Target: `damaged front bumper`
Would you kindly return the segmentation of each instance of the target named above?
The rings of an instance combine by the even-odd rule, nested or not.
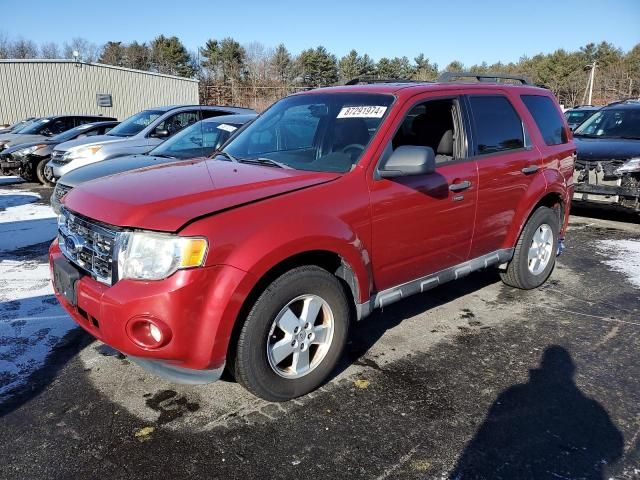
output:
[[[578,201],[601,203],[615,205],[636,211],[640,211],[640,172],[632,172],[620,174],[616,171],[625,164],[625,160],[589,161],[576,160],[575,164],[574,181],[575,190],[573,200]]]

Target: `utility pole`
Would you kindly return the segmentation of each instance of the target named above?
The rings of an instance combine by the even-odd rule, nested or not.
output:
[[[588,104],[592,106],[592,97],[595,74],[597,64],[595,60],[591,66],[590,84],[589,87],[589,95]]]
[[[593,88],[595,77],[595,72],[597,65],[597,63],[594,59],[593,63],[589,64],[585,66],[585,70],[590,69],[590,73],[585,94],[583,97],[583,105],[588,91],[588,100],[587,104],[592,106],[592,98]]]

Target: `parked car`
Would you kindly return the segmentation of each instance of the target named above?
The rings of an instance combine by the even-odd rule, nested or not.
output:
[[[81,125],[49,138],[42,140],[14,145],[0,152],[0,175],[18,175],[29,181],[36,180],[43,184],[52,185],[52,178],[47,172],[45,167],[49,160],[54,147],[59,144],[73,139],[82,138],[105,134],[119,123],[116,121],[102,121],[104,122],[89,123]]]
[[[102,177],[140,168],[189,159],[208,156],[221,147],[238,128],[256,118],[257,114],[245,115],[226,115],[203,120],[181,131],[146,154],[136,154],[115,158],[107,162],[100,162],[81,167],[68,173],[58,180],[51,198],[51,205],[56,213],[60,213],[60,199],[73,188],[82,183]]]
[[[590,105],[584,105],[582,106],[577,106],[567,110],[564,113],[570,128],[573,130],[587,119],[597,112],[601,107],[598,107]]]
[[[5,127],[1,128],[0,129],[0,134],[2,134],[16,132],[20,129],[24,127],[29,123],[34,120],[35,120],[36,117],[29,117],[25,119],[14,123]]]
[[[52,176],[56,179],[77,168],[93,163],[125,155],[147,153],[158,145],[178,132],[202,119],[231,114],[256,114],[254,110],[241,107],[184,105],[160,107],[142,111],[128,118],[106,135],[85,139],[76,140],[59,145],[54,150],[49,166],[52,170]]]
[[[579,126],[574,133],[577,150],[575,177],[575,190],[574,201],[578,202],[607,204],[635,211],[640,211],[640,101],[627,100],[609,104]]]
[[[568,223],[575,149],[569,128],[552,93],[536,86],[483,83],[442,83],[383,83],[315,89],[283,98],[239,132],[211,159],[172,163],[98,179],[77,186],[63,198],[57,240],[51,245],[49,257],[57,298],[75,321],[91,334],[148,369],[175,382],[204,383],[218,379],[225,367],[251,392],[270,401],[284,401],[307,393],[325,382],[344,351],[351,320],[367,318],[371,311],[483,268],[498,267],[504,283],[524,290],[538,287],[550,277]]]
[[[117,120],[116,118],[97,115],[56,115],[58,116],[43,117],[35,120],[19,129],[15,132],[2,134],[0,136],[0,152],[10,146],[31,142],[38,142],[71,129],[77,126],[89,123],[101,121],[113,121]]]

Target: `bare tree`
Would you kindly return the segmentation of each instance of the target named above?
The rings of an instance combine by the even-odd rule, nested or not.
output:
[[[61,56],[59,47],[57,43],[53,42],[46,42],[41,45],[40,50],[40,57],[47,59],[57,59]]]
[[[11,45],[9,52],[11,58],[22,59],[30,59],[38,57],[38,47],[33,41],[20,38],[18,40],[14,41]]]
[[[83,38],[77,37],[72,39],[69,43],[65,42],[63,49],[63,57],[70,59],[74,58],[74,52],[78,52],[78,58],[82,61],[91,63],[96,61],[100,56],[102,48],[94,43],[90,42]]]

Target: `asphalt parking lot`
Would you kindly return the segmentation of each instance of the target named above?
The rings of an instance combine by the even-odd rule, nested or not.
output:
[[[626,479],[640,477],[640,217],[582,208],[572,219],[566,249],[548,283],[536,291],[518,291],[504,286],[494,271],[481,272],[384,309],[354,328],[347,355],[333,379],[318,392],[288,403],[272,404],[253,397],[229,380],[201,387],[174,386],[155,378],[73,326],[51,294],[45,255],[55,220],[46,206],[50,189],[6,181],[0,185],[0,467],[0,478],[198,478],[263,478],[462,479],[473,478]]]

